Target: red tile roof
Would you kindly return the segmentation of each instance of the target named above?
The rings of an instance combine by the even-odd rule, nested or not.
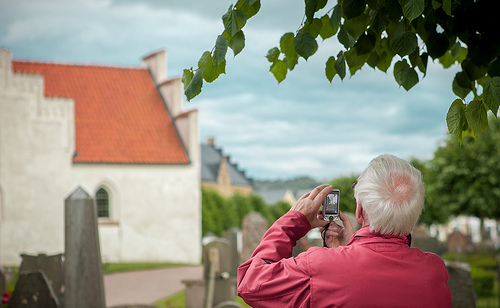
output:
[[[13,61],[13,71],[43,74],[45,82],[45,97],[64,97],[74,99],[75,106],[76,155],[72,160],[76,163],[114,163],[137,164],[187,164],[189,160],[163,101],[148,71],[142,68],[128,68],[82,65],[74,65],[20,61]]]

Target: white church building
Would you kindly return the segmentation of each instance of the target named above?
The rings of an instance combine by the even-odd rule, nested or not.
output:
[[[200,142],[197,110],[183,110],[181,78],[167,79],[166,51],[161,50],[143,58],[141,66],[128,67],[70,64],[12,59],[11,50],[0,49],[0,265],[20,265],[22,253],[34,255],[41,253],[51,254],[64,253],[64,204],[67,197],[79,187],[96,199],[102,262],[174,262],[198,264],[201,260],[201,235]]]

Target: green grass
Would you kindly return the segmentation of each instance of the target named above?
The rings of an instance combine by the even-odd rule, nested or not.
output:
[[[184,266],[191,266],[190,264],[170,263],[103,263],[103,270],[104,274],[120,272],[132,271],[145,270],[163,268],[171,267]]]
[[[153,302],[153,306],[161,308],[186,308],[185,303],[185,291],[183,290],[167,298],[158,301],[154,303]],[[251,306],[248,306],[240,297],[236,297],[235,301],[241,305],[246,308],[251,308]]]

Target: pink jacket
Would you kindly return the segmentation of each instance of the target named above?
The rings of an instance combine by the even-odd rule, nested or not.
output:
[[[292,249],[296,242],[309,231],[310,225],[305,216],[296,211],[290,211],[275,222],[267,232],[249,260],[241,265],[238,270],[238,295],[254,308],[263,307],[424,307],[451,307],[451,295],[447,284],[448,274],[443,260],[433,253],[425,253],[416,248],[409,248],[406,242],[406,237],[379,234],[370,232],[369,227],[362,228],[353,235],[349,243],[345,246],[334,249],[313,247],[293,258]]]

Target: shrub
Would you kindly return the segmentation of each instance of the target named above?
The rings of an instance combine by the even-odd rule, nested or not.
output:
[[[494,289],[494,284],[495,276],[493,272],[485,270],[481,268],[477,267],[471,267],[471,276],[473,283],[473,287],[477,297],[489,297],[493,295]]]

